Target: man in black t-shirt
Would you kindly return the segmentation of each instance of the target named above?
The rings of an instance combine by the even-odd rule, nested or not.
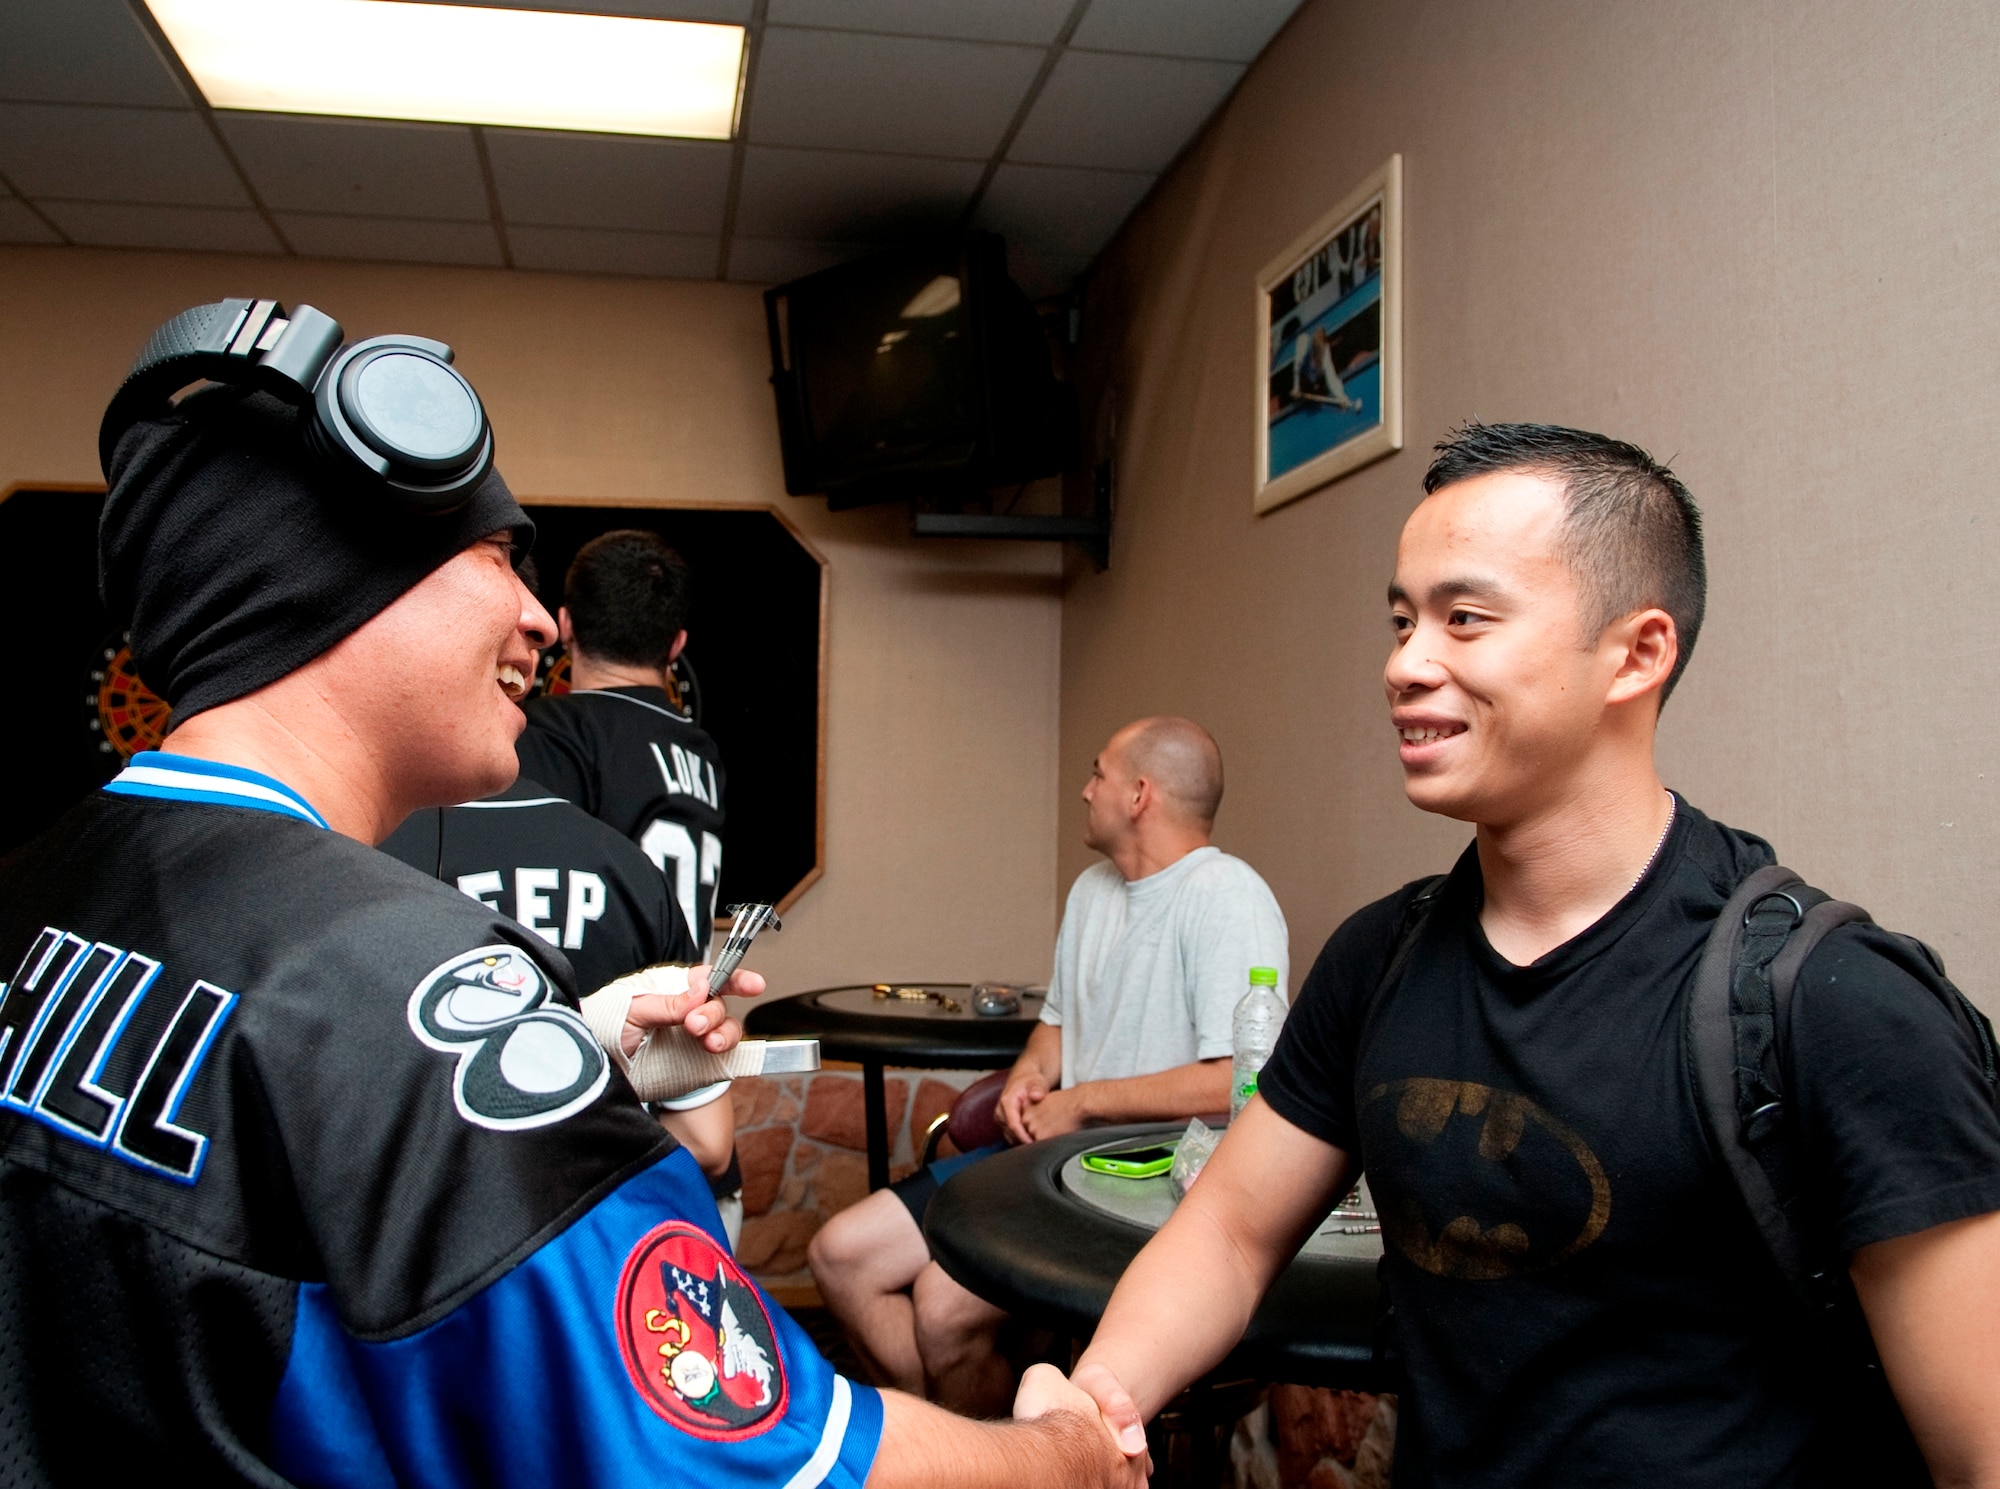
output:
[[[1389,600],[1395,640],[1384,678],[1410,800],[1477,828],[1427,917],[1405,917],[1417,885],[1363,908],[1338,929],[1311,971],[1253,1099],[1174,1216],[1127,1272],[1075,1374],[1132,1448],[1139,1423],[1228,1351],[1278,1270],[1364,1166],[1381,1216],[1396,1348],[1406,1370],[1395,1479],[1402,1486],[1799,1486],[1902,1482],[1869,1469],[1842,1371],[1786,1290],[1705,1132],[1683,1034],[1695,969],[1724,900],[1772,852],[1764,842],[1716,823],[1661,786],[1652,753],[1659,709],[1693,650],[1706,591],[1698,515],[1681,482],[1635,447],[1571,429],[1472,425],[1442,446],[1400,542]],[[1828,935],[1799,971],[1786,1051],[1807,1211],[1846,1262],[1898,1403],[1939,1484],[2000,1484],[2000,1124],[1980,1065],[1940,1001],[1905,970],[1885,932],[1851,925]],[[1416,933],[1399,973],[1390,966],[1409,925]]]
[[[667,670],[686,645],[690,575],[684,560],[656,534],[618,529],[585,543],[568,570],[558,624],[571,659],[570,692],[526,703],[529,725],[516,744],[522,771],[631,839],[664,875],[698,944],[705,947],[712,932],[722,867],[725,777],[715,742],[683,712],[667,689]]]

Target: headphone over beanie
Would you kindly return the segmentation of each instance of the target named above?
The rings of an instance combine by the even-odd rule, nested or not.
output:
[[[137,422],[119,438],[111,456],[98,542],[100,593],[114,624],[128,627],[135,670],[170,706],[175,721],[247,695],[296,670],[357,630],[450,559],[495,531],[511,529],[523,554],[535,531],[496,469],[487,473],[462,506],[443,514],[423,514],[329,468],[307,449],[299,424],[312,414],[263,392],[216,386],[190,395],[166,415]]]

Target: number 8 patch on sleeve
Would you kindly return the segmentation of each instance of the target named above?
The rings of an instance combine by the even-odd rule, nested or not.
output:
[[[458,1113],[472,1124],[499,1131],[529,1129],[558,1122],[590,1105],[609,1083],[609,1060],[578,1013],[554,1001],[550,984],[534,962],[515,947],[492,945],[461,954],[436,967],[418,983],[407,1006],[410,1028],[427,1047],[458,1057],[452,1088]]]
[[[754,1287],[708,1232],[678,1219],[661,1224],[645,1235],[626,1259],[618,1287],[616,1325],[626,1367],[635,1388],[659,1416],[692,1436],[711,1441],[735,1441],[757,1436],[783,1418],[787,1400],[787,1380],[770,1316]]]

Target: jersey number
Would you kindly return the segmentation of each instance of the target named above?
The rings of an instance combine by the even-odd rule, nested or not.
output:
[[[672,885],[697,947],[706,947],[710,938],[722,859],[722,844],[714,833],[702,832],[699,854],[688,827],[665,819],[655,819],[640,838],[639,846]]]

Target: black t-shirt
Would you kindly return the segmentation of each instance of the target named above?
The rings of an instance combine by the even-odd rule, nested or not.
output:
[[[1312,969],[1259,1083],[1266,1102],[1292,1124],[1361,1158],[1383,1223],[1388,1283],[1408,1379],[1397,1447],[1398,1486],[1674,1485],[1735,1489],[1834,1483],[1820,1416],[1824,1363],[1808,1345],[1779,1278],[1705,1136],[1683,1038],[1686,1003],[1711,926],[1730,892],[1771,851],[1682,803],[1655,865],[1599,922],[1526,968],[1504,962],[1477,924],[1483,889],[1475,848],[1461,856],[1396,985],[1361,1028],[1415,885],[1362,909],[1336,931]],[[1806,963],[1796,984],[1789,1063],[1811,1209],[1842,1251],[2000,1208],[2000,1125],[1975,1063],[1941,1003],[1888,959],[1878,930],[1850,926],[1832,934]]]
[[[838,1379],[797,1326],[757,1291],[732,1258],[701,1171],[643,1110],[575,1011],[570,967],[518,923],[325,826],[302,797],[266,775],[145,752],[118,778],[0,866],[0,1482],[28,1484],[375,1485],[658,1485],[663,1474],[706,1485],[862,1484],[881,1426],[876,1393]],[[699,1359],[667,1359],[663,1337]]]
[[[524,706],[529,725],[516,743],[523,774],[543,784],[633,841],[665,876],[698,943],[706,947],[715,913],[722,867],[725,775],[714,740],[672,705],[663,688],[638,686],[580,691],[529,700]]]
[[[664,878],[628,838],[524,776],[505,791],[482,801],[416,812],[381,845],[381,850],[514,919],[563,952],[576,972],[580,994],[587,995],[613,979],[658,962],[693,964],[699,953]]]

